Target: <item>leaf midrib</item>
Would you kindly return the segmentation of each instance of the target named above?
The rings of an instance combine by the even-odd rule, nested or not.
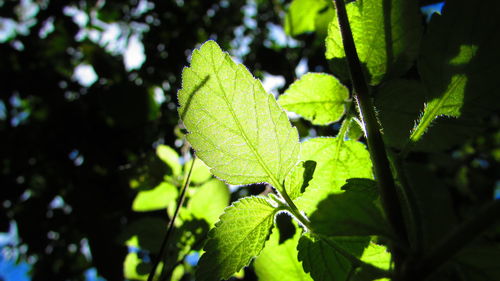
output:
[[[250,141],[236,115],[228,99],[227,98],[227,94],[222,84],[218,74],[218,69],[215,68],[215,63],[213,53],[211,53],[211,66],[214,71],[218,85],[223,94],[223,98],[230,113],[244,139],[245,143],[249,146],[251,150],[257,159],[260,165],[264,170],[269,177],[273,186],[281,192],[283,188],[282,184],[276,179],[274,175],[264,163],[265,163],[261,156],[253,145]],[[234,74],[237,74],[238,69],[236,69]],[[225,59],[225,55],[223,52],[223,59]],[[281,165],[281,160],[279,164]]]
[[[220,264],[227,264],[225,263],[228,258],[233,257],[233,252],[243,244],[243,242],[245,242],[249,240],[250,239],[247,239],[250,234],[251,234],[257,229],[262,226],[263,222],[267,220],[271,217],[275,215],[276,211],[276,209],[272,209],[270,213],[261,220],[255,227],[251,228],[251,230],[246,233],[244,239],[242,239],[232,248],[228,251],[226,252],[229,253],[226,257],[225,256]]]
[[[460,75],[458,79],[453,84],[450,90],[445,93],[441,99],[439,99],[437,104],[434,108],[430,110],[427,118],[425,112],[421,121],[415,131],[410,135],[410,141],[414,142],[418,141],[430,124],[438,115],[438,111],[442,108],[444,103],[445,103],[465,77],[464,75]]]

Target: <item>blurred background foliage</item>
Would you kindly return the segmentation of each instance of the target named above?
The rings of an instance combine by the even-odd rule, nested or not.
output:
[[[311,10],[284,0],[188,0],[149,1],[145,0],[114,1],[110,0],[25,0],[19,1],[1,0],[0,5],[0,177],[1,195],[0,232],[17,232],[18,237],[2,243],[2,255],[29,265],[32,280],[86,280],[90,269],[107,280],[145,279],[171,216],[191,157],[178,123],[176,93],[180,86],[180,75],[193,49],[208,39],[213,39],[264,82],[266,88],[278,94],[306,71],[329,71],[324,55],[324,40],[327,24],[333,13],[329,2],[321,1]],[[422,165],[447,186],[447,196],[459,217],[490,196],[497,179],[500,142],[498,113],[488,116],[486,130],[442,153],[416,153],[411,155],[414,165]],[[195,168],[192,188],[182,210],[164,268],[175,280],[189,280],[205,235],[225,206],[244,195],[266,192],[264,184],[253,187],[228,187],[211,176],[199,160]],[[335,134],[336,126],[316,127],[303,120],[293,120],[302,137]],[[250,268],[238,277],[252,280],[256,277]],[[302,14],[298,18],[286,13],[290,9]],[[421,1],[423,6],[436,1]]]

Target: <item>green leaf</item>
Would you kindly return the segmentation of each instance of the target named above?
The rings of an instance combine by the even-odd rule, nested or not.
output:
[[[138,254],[134,252],[129,252],[126,257],[123,266],[123,271],[124,277],[128,280],[147,280],[149,273],[151,270],[151,265],[145,263],[139,258]]]
[[[313,177],[314,171],[316,167],[316,163],[313,161],[302,161],[297,164],[287,176],[285,180],[285,189],[290,198],[291,199],[295,199],[299,197],[305,190],[308,186],[310,181]]]
[[[388,271],[391,266],[391,254],[387,250],[386,246],[376,244],[371,242],[365,249],[360,259],[364,262],[372,265],[380,269]],[[350,280],[354,281],[379,280],[385,280],[389,281],[390,279],[386,278],[382,275],[380,271],[370,267],[359,267],[355,270],[354,274]]]
[[[206,251],[199,261],[199,267],[196,276],[198,281],[227,279],[244,267],[248,265],[252,258],[258,256],[270,234],[276,209],[264,198],[260,197],[246,197],[236,202],[231,206],[227,208],[225,212],[220,218],[220,220],[210,232],[204,250]]]
[[[416,0],[358,0],[347,4],[346,7],[356,47],[360,60],[367,69],[369,82],[372,86],[378,84],[387,76],[399,76],[409,69],[418,55],[420,38],[422,33],[421,18],[418,9]],[[330,65],[335,75],[345,80],[348,78],[344,50],[337,17],[335,17],[330,24],[326,44],[326,55],[327,59],[333,60]]]
[[[229,204],[230,194],[228,187],[222,182],[216,179],[214,179],[207,182],[197,189],[195,194],[190,197],[188,204],[188,208],[195,217],[206,220],[210,226],[214,225],[218,218],[222,213],[225,207]]]
[[[254,264],[255,270],[259,280],[272,281],[313,281],[309,274],[305,273],[300,262],[298,261],[297,257],[298,253],[297,248],[298,242],[301,235],[300,231],[297,229],[293,237],[280,244],[280,232],[278,228],[274,228],[273,232],[261,253],[255,260]]]
[[[156,153],[158,157],[172,169],[172,172],[173,176],[179,176],[181,173],[182,168],[179,162],[179,156],[177,152],[173,149],[170,147],[166,145],[159,145],[156,149]]]
[[[279,97],[279,101],[280,105],[287,110],[298,114],[316,125],[326,125],[338,121],[343,115],[345,111],[345,102],[349,95],[348,89],[343,85],[334,77],[330,75],[322,73],[307,73],[298,80],[293,83],[285,93],[285,94]]]
[[[352,178],[373,178],[372,173],[372,166],[369,154],[364,144],[359,142],[350,140],[346,141],[340,141],[336,138],[313,138],[301,144],[301,160],[311,160],[316,162],[316,168],[312,179],[303,195],[296,200],[296,205],[308,214],[310,214],[316,209],[316,205],[332,193],[340,193],[342,187],[347,179]]]
[[[213,177],[212,176],[212,175],[209,168],[202,160],[198,159],[197,158],[194,164],[191,176],[191,182],[195,184],[201,184],[206,182]],[[184,170],[186,174],[187,174],[191,166],[193,160],[191,158],[184,166]]]
[[[385,271],[390,268],[391,256],[387,251],[386,247],[370,242],[370,237],[358,237],[354,236],[336,237],[323,237],[319,238],[306,234],[300,238],[298,248],[299,253],[298,256],[299,260],[303,262],[303,267],[306,272],[309,272],[315,281],[330,280],[338,281],[352,280],[372,280],[379,278],[386,277]],[[361,266],[358,261],[361,261],[368,265]],[[364,277],[369,277],[368,279],[364,279]]]
[[[144,212],[157,210],[164,209],[170,204],[174,202],[177,198],[178,192],[177,188],[173,185],[167,182],[163,182],[153,189],[149,190],[141,191],[137,194],[133,202],[132,206],[132,210],[139,212]]]
[[[350,121],[347,134],[348,139],[353,140],[357,140],[361,138],[364,134],[364,132],[357,120],[355,118],[351,118]]]
[[[322,10],[328,6],[328,2],[323,0],[294,0],[290,5],[287,14],[286,14],[284,27],[287,35],[296,36],[308,32],[313,32],[315,29],[315,22],[317,14]]]
[[[127,246],[131,246],[135,247],[155,253],[160,249],[162,237],[166,234],[166,229],[167,221],[159,218],[150,216],[141,218],[128,223],[123,233],[120,234],[119,241],[126,242]]]
[[[497,63],[500,59],[500,38],[500,24],[497,18],[500,11],[500,4],[495,1],[486,5],[471,5],[469,1],[458,0],[447,2],[441,16],[437,15],[433,16],[422,45],[422,51],[418,61],[418,67],[424,84],[429,91],[429,98],[422,117],[418,125],[411,135],[411,141],[416,142],[423,136],[427,129],[436,118],[442,115],[454,117],[465,116],[473,116],[480,117],[493,111],[499,109],[500,99],[496,91],[497,85]]]
[[[369,238],[359,237],[353,237],[331,238],[319,239],[307,234],[300,238],[298,246],[298,259],[302,261],[303,267],[306,272],[310,273],[313,280],[318,281],[344,281],[355,268],[352,266],[352,262],[338,251],[345,251],[356,257],[361,256],[365,247],[369,242]]]
[[[375,101],[375,104],[379,112],[378,116],[381,123],[384,140],[386,144],[393,147],[402,148],[408,142],[411,131],[415,125],[415,121],[423,107],[426,94],[426,90],[421,82],[414,80],[395,79],[383,84],[379,87]]]
[[[191,67],[184,69],[182,77],[184,87],[177,93],[180,105],[179,113],[189,133],[187,138],[201,159],[210,167],[213,174],[231,184],[247,184],[259,182],[268,182],[280,191],[285,177],[298,160],[299,147],[297,130],[290,123],[285,113],[280,107],[273,96],[265,91],[259,81],[253,78],[249,71],[242,65],[234,63],[228,54],[223,52],[214,41],[207,41],[199,50],[195,50],[192,56]]]
[[[383,84],[378,88],[375,103],[376,105],[385,143],[389,146],[401,149],[410,141],[409,137],[415,125],[415,120],[422,116],[421,112],[424,108],[425,100],[428,92],[425,86],[420,81],[412,80],[394,79]],[[432,126],[428,129],[429,133],[411,148],[420,151],[439,151],[461,143],[466,139],[476,135],[480,132],[482,128],[477,121],[463,117],[458,118],[440,118],[434,121]]]
[[[333,6],[333,2],[330,2],[326,9],[325,7],[317,13],[315,20],[315,28],[316,38],[320,38],[321,40],[325,39],[328,33],[328,28],[329,24],[332,20],[333,19],[336,12]]]
[[[347,184],[342,187],[345,192],[337,194],[332,194],[318,204],[317,210],[313,213],[310,218],[312,226],[316,233],[328,236],[354,236],[381,235],[390,236],[389,227],[380,210],[376,205],[376,201],[379,197],[376,182],[368,179],[348,179]]]

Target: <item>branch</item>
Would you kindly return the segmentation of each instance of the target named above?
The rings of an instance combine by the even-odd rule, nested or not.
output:
[[[443,239],[434,247],[433,246],[428,255],[424,256],[421,262],[410,268],[402,280],[423,280],[451,258],[461,250],[469,243],[500,219],[500,200],[495,200],[483,207],[478,213],[455,228]]]
[[[371,99],[368,85],[366,81],[356,49],[346,11],[344,0],[334,0],[345,52],[349,71],[353,89],[353,94],[357,102],[365,129],[366,136],[371,158],[374,165],[374,174],[379,186],[382,203],[390,224],[397,235],[406,244],[408,240],[407,233],[402,214],[402,210],[388,160],[384,143],[381,136],[379,124],[376,118],[373,103]]]

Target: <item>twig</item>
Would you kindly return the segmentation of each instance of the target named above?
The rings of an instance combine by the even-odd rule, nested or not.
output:
[[[423,280],[451,258],[482,233],[500,219],[500,200],[494,200],[494,201],[483,207],[478,213],[455,228],[443,239],[434,247],[430,250],[429,254],[423,257],[415,266],[409,265],[411,268],[401,280]]]
[[[181,207],[184,201],[186,192],[188,187],[190,183],[190,179],[196,158],[197,157],[193,157],[193,160],[190,168],[185,182],[180,195],[177,201],[177,205],[173,216],[170,221],[168,225],[167,231],[162,242],[161,246],[160,251],[156,259],[152,269],[148,277],[147,281],[152,281],[156,272],[156,270],[161,260],[163,260],[168,243],[174,228],[174,223],[177,217]]]

